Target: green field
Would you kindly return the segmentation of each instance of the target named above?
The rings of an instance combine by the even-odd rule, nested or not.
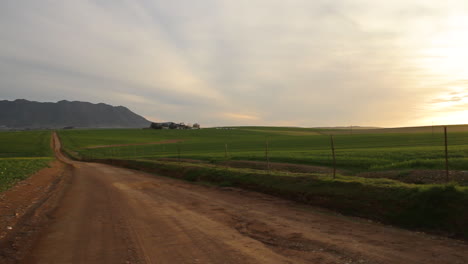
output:
[[[113,130],[74,130],[60,131],[60,136],[66,149],[71,154],[86,158],[99,159],[109,158],[134,159],[152,159],[166,157],[184,158],[218,161],[226,159],[235,160],[251,160],[264,161],[267,140],[269,161],[326,166],[331,166],[332,162],[329,133],[331,130],[291,128],[245,127],[229,129],[175,130],[133,130],[129,129]],[[334,134],[337,167],[353,173],[367,171],[411,169],[444,169],[445,164],[444,147],[444,133],[394,133],[358,134],[355,130],[354,134]],[[450,169],[455,170],[468,170],[468,132],[450,132],[450,127],[448,136]],[[162,141],[166,140],[182,140],[178,143],[137,145],[113,147],[89,148],[102,145],[125,144],[137,144]]]
[[[50,139],[51,133],[48,131],[22,131],[20,132],[0,132],[0,192],[4,191],[11,187],[16,183],[26,178],[35,172],[47,166],[52,160],[52,152],[50,146]]]
[[[27,157],[48,157],[52,156],[52,151],[50,147],[50,141],[51,131],[16,131],[14,132],[0,132],[0,158]]]

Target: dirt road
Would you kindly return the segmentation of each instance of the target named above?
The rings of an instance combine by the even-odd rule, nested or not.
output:
[[[468,245],[458,241],[435,237],[385,226],[360,219],[341,216],[330,212],[261,194],[235,189],[194,185],[181,181],[101,164],[75,162],[67,159],[58,153],[58,158],[73,165],[72,173],[63,196],[34,244],[20,263],[178,263],[381,263],[468,263]]]

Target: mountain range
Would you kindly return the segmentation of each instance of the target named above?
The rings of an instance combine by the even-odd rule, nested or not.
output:
[[[87,102],[73,101],[69,101],[63,100],[56,103],[48,102],[38,102],[21,99],[11,101],[4,100],[0,102],[0,128],[16,128],[21,129],[28,128],[32,129],[43,128],[61,128],[65,127],[88,128],[128,128],[149,127],[150,121],[139,115],[134,113],[127,108],[122,106],[113,106],[102,103],[95,104]]]

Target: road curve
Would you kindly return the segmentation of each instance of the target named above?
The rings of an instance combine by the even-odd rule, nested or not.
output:
[[[374,263],[468,263],[468,244],[459,241],[417,233],[381,225],[357,218],[345,217],[323,210],[261,194],[232,188],[222,188],[197,185],[169,178],[101,164],[71,161],[61,154],[58,138],[54,134],[55,148],[58,158],[74,167],[68,187],[62,199],[39,237],[21,263],[178,263]]]

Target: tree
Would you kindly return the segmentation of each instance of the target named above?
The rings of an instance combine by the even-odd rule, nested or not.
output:
[[[155,129],[161,129],[164,127],[159,123],[151,123],[150,128]]]

